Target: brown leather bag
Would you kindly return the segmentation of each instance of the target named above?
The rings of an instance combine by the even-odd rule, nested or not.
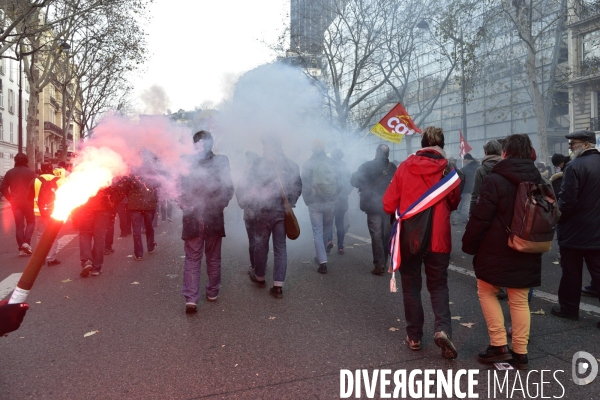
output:
[[[281,189],[281,195],[284,207],[285,219],[285,225],[286,235],[289,239],[293,240],[297,239],[300,235],[300,228],[292,207],[286,197],[279,174],[273,159],[272,160],[273,164],[278,177]]]

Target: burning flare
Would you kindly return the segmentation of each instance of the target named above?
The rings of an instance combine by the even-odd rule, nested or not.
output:
[[[73,171],[68,175],[64,184],[57,189],[56,196],[52,218],[62,221],[66,221],[73,210],[78,207],[86,203],[88,199],[96,195],[100,189],[110,186],[112,182],[113,178],[127,174],[128,168],[123,159],[119,154],[107,147],[102,147],[98,148],[91,146],[83,148],[76,159]]]

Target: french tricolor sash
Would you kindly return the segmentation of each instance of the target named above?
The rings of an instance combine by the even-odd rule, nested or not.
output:
[[[453,190],[460,185],[460,179],[455,169],[453,167],[450,172],[437,183],[426,191],[423,195],[407,208],[408,209],[401,214],[399,206],[395,213],[395,222],[392,229],[389,242],[390,258],[390,263],[389,270],[392,274],[390,285],[391,292],[396,292],[395,272],[400,268],[401,262],[400,239],[401,221],[409,218],[431,207],[441,200]]]

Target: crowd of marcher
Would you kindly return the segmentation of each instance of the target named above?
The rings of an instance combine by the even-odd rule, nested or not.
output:
[[[553,315],[577,321],[581,293],[597,296],[600,291],[600,232],[597,228],[600,211],[600,153],[595,147],[595,132],[584,130],[567,135],[571,156],[556,154],[552,157],[553,171],[537,161],[529,136],[515,133],[499,141],[490,139],[483,147],[484,156],[480,164],[468,153],[461,169],[445,154],[443,129],[428,126],[421,136],[421,148],[398,165],[389,160],[390,148],[383,143],[376,148],[375,157],[350,174],[342,151],[334,148],[328,156],[323,140],[313,140],[311,157],[301,167],[285,155],[280,137],[273,135],[262,136],[263,156],[247,151],[243,177],[234,189],[228,157],[212,152],[214,139],[209,131],[198,131],[193,137],[195,152],[190,173],[179,180],[178,196],[171,200],[161,195],[161,186],[145,166],[117,179],[72,214],[79,233],[81,277],[100,275],[105,255],[112,254],[115,218],[118,213],[121,237],[133,235],[134,258],[140,262],[144,256],[143,232],[148,254],[157,250],[154,228],[161,210],[162,220],[171,221],[173,202],[183,211],[182,232],[185,254],[183,288],[186,313],[195,313],[201,296],[200,281],[202,257],[206,257],[208,279],[204,294],[208,301],[218,301],[221,281],[221,250],[225,229],[224,210],[234,195],[242,211],[249,244],[249,279],[260,288],[265,288],[270,239],[273,247],[272,297],[282,299],[287,267],[288,206],[294,207],[301,196],[308,208],[319,274],[328,273],[328,255],[335,246],[339,255],[344,255],[344,239],[347,232],[348,195],[357,187],[362,211],[366,213],[372,248],[373,274],[382,275],[399,267],[407,333],[406,342],[411,350],[420,350],[425,316],[421,297],[423,268],[434,314],[434,342],[447,360],[458,357],[453,344],[448,279],[452,241],[451,224],[466,223],[461,249],[472,256],[477,283],[477,291],[491,344],[477,356],[480,362],[512,361],[517,368],[528,368],[527,349],[531,324],[529,305],[534,288],[541,285],[542,256],[556,233],[563,273],[558,290],[559,304],[551,309]],[[6,174],[0,189],[11,205],[15,221],[19,256],[32,255],[31,238],[36,224],[40,233],[49,221],[54,191],[63,184],[68,171],[42,163],[40,175],[29,169],[26,155],[15,156],[15,167]],[[27,308],[0,305],[0,334],[17,328]],[[508,297],[511,325],[506,325],[499,300]],[[59,264],[55,242],[46,259],[48,267]],[[593,280],[582,288],[582,272],[584,260]],[[522,220],[535,213],[527,226],[517,229]],[[389,246],[390,236],[398,238],[398,246]],[[512,337],[512,348],[508,347],[508,337]]]

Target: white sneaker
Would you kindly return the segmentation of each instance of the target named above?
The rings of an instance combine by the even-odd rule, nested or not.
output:
[[[22,248],[20,249],[26,253],[26,255],[30,255],[33,254],[33,251],[31,247],[28,243],[24,243],[21,247]]]
[[[29,255],[25,252],[26,251],[21,250],[19,250],[19,256],[22,257]]]

